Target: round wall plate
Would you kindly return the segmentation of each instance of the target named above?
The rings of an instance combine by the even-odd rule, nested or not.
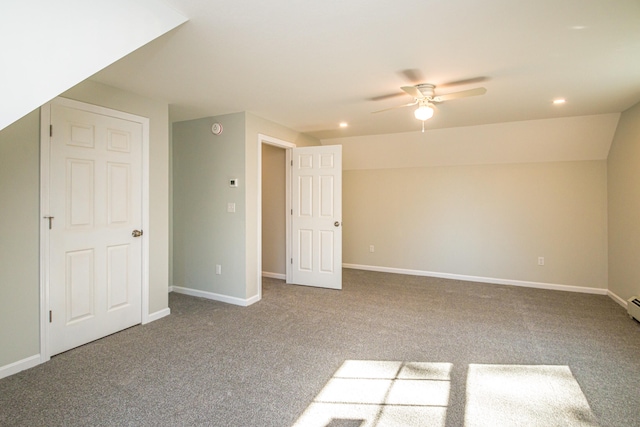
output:
[[[223,128],[221,124],[219,123],[214,123],[211,128],[212,133],[215,135],[219,135],[223,132]]]

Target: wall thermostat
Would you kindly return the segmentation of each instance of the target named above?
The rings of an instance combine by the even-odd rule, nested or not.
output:
[[[230,187],[238,187],[238,179],[233,178],[229,180],[229,183]]]
[[[215,135],[219,135],[223,132],[223,128],[221,124],[219,123],[214,123],[211,128],[212,133]]]

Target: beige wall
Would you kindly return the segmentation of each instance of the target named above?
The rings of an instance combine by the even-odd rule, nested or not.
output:
[[[640,104],[637,104],[622,114],[608,158],[608,169],[609,255],[609,290],[625,300],[632,296],[640,295]]]
[[[286,274],[286,162],[286,150],[263,143],[262,150],[262,272],[273,273],[282,275]]]
[[[606,162],[598,161],[407,168],[344,171],[344,263],[388,267],[450,274],[607,289],[607,229]],[[545,266],[537,266],[538,256],[545,256]],[[375,253],[369,253],[369,245],[375,245]]]
[[[0,367],[39,354],[39,167],[39,137],[39,109],[0,131]]]

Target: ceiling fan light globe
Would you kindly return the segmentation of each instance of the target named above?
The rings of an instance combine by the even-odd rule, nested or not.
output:
[[[433,108],[429,106],[425,105],[422,105],[414,111],[414,115],[416,119],[423,121],[425,121],[429,119],[433,116],[434,112]]]

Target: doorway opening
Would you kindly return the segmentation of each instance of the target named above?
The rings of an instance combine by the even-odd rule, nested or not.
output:
[[[262,144],[262,276],[286,281],[286,206],[287,202],[286,185],[286,149],[268,144]]]
[[[257,260],[259,265],[257,270],[259,298],[262,299],[262,276],[284,280],[288,282],[290,277],[290,263],[286,262],[291,258],[290,238],[291,228],[291,217],[285,213],[291,211],[291,198],[290,173],[291,151],[297,146],[292,143],[265,135],[258,134],[258,163],[259,167],[258,176],[259,181],[258,190],[258,237],[259,241],[257,246],[258,254]]]

